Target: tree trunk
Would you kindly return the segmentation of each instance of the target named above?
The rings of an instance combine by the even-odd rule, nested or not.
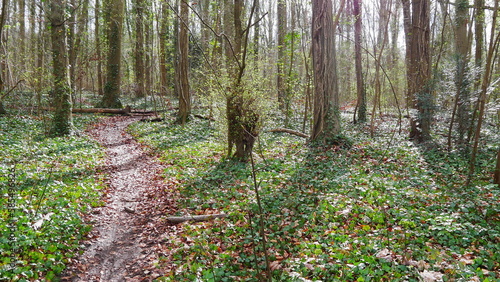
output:
[[[0,18],[0,44],[3,44],[3,31],[5,24],[6,20],[8,17],[8,9],[9,1],[7,0],[2,0],[2,6]],[[4,74],[5,70],[4,65],[3,63],[0,63],[0,93],[2,93],[5,87],[4,82]],[[2,110],[2,114],[5,114],[5,110],[3,106],[2,101],[0,101],[0,110]],[[3,58],[4,54],[4,48],[0,48],[0,54]]]
[[[357,103],[356,108],[358,112],[358,122],[362,123],[366,122],[366,114],[367,110],[366,103],[366,92],[363,77],[361,50],[362,38],[362,23],[361,6],[362,0],[353,0],[353,9],[355,20],[355,61],[357,93]]]
[[[492,183],[499,185],[500,187],[500,147],[497,153],[497,155],[496,166],[494,174],[494,182]]]
[[[107,30],[108,52],[107,56],[106,77],[106,82],[104,88],[104,96],[101,105],[106,108],[121,108],[122,105],[119,99],[120,92],[121,78],[122,30],[124,5],[124,0],[111,0],[105,7],[105,11]]]
[[[462,0],[457,1],[456,12],[456,70],[455,83],[457,91],[456,95],[457,107],[458,131],[458,144],[464,144],[467,132],[470,126],[470,95],[468,73],[468,62],[469,44],[467,27],[469,19],[468,11],[469,7],[469,0]]]
[[[95,40],[96,54],[95,54],[97,61],[97,92],[99,96],[103,96],[104,95],[103,88],[104,83],[102,73],[102,59],[101,44],[100,21],[101,14],[100,7],[100,0],[95,0],[95,31],[94,36],[95,34]]]
[[[53,0],[49,5],[50,9],[49,20],[51,29],[53,68],[53,84],[54,105],[55,109],[52,121],[51,135],[57,136],[61,136],[70,134],[72,129],[72,113],[71,115],[72,105],[70,87],[68,79],[68,59],[66,45],[66,28],[65,23],[66,19],[64,18],[66,7],[63,0]]]
[[[225,13],[224,17],[225,33],[230,35],[226,40],[226,62],[232,82],[226,98],[226,110],[228,137],[228,155],[238,160],[245,162],[250,158],[258,131],[257,125],[260,117],[254,108],[254,99],[247,93],[249,89],[244,89],[243,80],[246,67],[246,61],[249,33],[256,5],[256,0],[253,1],[250,15],[245,30],[242,28],[242,11],[244,11],[244,5],[243,0],[225,0]],[[234,147],[235,149],[234,155],[231,154]]]
[[[78,9],[72,8],[71,7],[68,20],[67,37],[68,53],[69,75],[69,82],[70,88],[73,94],[75,93],[75,80],[77,49],[75,45],[76,38],[76,26],[77,18],[76,14]],[[77,6],[77,0],[67,0],[69,5],[73,7]],[[81,33],[79,37],[83,36]]]
[[[433,104],[431,77],[430,37],[430,0],[412,0],[410,44],[406,49],[410,49],[408,71],[408,104],[412,110],[410,114],[410,139],[418,143],[424,143],[431,140],[430,131],[432,118]]]
[[[282,111],[285,110],[287,101],[286,101],[285,70],[285,56],[286,44],[285,39],[287,31],[287,5],[286,0],[278,0],[277,6],[278,28],[277,32],[278,44],[277,72],[277,80],[278,100],[279,106]]]
[[[188,72],[189,65],[188,56],[189,48],[188,31],[189,11],[189,7],[185,1],[181,1],[180,24],[178,43],[178,54],[177,75],[177,79],[179,94],[179,109],[177,117],[177,121],[183,125],[187,122],[188,118],[191,113],[191,99]]]
[[[318,141],[324,144],[337,144],[337,138],[341,131],[340,122],[338,82],[336,63],[335,36],[335,31],[333,17],[333,9],[331,0],[313,0],[312,33],[312,48],[314,79],[315,90],[314,95],[314,106],[313,127],[311,137],[312,141]]]
[[[144,27],[143,23],[144,13],[144,0],[134,0],[135,10],[135,45],[134,60],[135,82],[135,95],[137,98],[141,98],[145,96],[144,78],[145,74],[144,59],[145,55],[144,48]]]
[[[161,18],[159,40],[159,58],[160,80],[160,96],[166,97],[169,87],[168,81],[167,58],[167,51],[168,29],[168,25],[169,9],[166,1],[162,1],[161,8]]]
[[[475,34],[475,65],[476,69],[482,69],[483,63],[484,34],[484,25],[485,17],[484,4],[484,0],[474,0],[475,14]],[[467,138],[467,143],[471,141],[474,130],[474,125],[479,105],[475,103],[473,112],[472,117],[470,122],[470,126]],[[474,90],[476,93],[480,91],[481,87],[481,74],[478,70],[474,79]]]
[[[486,104],[488,89],[490,86],[491,74],[493,67],[493,61],[495,53],[499,43],[500,37],[495,34],[496,27],[496,23],[498,12],[499,1],[495,1],[495,8],[493,13],[491,30],[490,33],[490,40],[484,73],[481,86],[481,91],[478,102],[478,119],[474,135],[474,141],[472,150],[471,155],[469,167],[469,172],[466,183],[467,188],[470,184],[474,175],[475,171],[479,142],[482,124],[483,123]]]

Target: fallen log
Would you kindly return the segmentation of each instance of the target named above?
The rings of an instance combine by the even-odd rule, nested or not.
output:
[[[167,217],[167,221],[172,224],[179,224],[188,221],[199,222],[212,220],[216,218],[224,218],[228,216],[227,214],[213,214],[211,215],[195,215],[179,216],[175,216]]]
[[[268,130],[268,132],[279,132],[286,133],[298,136],[304,138],[309,138],[309,135],[305,134],[301,132],[289,129],[283,128],[278,128],[274,129]]]
[[[75,113],[100,113],[119,114],[130,115],[131,111],[131,110],[130,106],[126,106],[126,107],[121,109],[111,108],[72,108],[72,112]],[[39,109],[43,110],[48,111],[53,111],[56,109],[49,107],[42,107]]]

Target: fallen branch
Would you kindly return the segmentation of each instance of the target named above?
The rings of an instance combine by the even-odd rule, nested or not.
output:
[[[278,128],[270,130],[267,132],[281,132],[290,134],[298,136],[304,138],[309,138],[310,136],[301,132],[289,129],[283,128]]]
[[[215,118],[211,117],[206,117],[201,115],[195,114],[193,116],[200,119],[206,120],[215,121]]]
[[[227,214],[214,214],[210,215],[197,215],[179,216],[175,216],[167,217],[167,221],[172,224],[177,224],[182,223],[188,221],[192,221],[196,222],[207,221],[212,220],[216,218],[223,218],[227,217]]]

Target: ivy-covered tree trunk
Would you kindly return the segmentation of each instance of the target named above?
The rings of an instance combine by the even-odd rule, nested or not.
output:
[[[408,97],[407,100],[408,105],[411,110],[410,117],[410,139],[418,143],[424,143],[431,140],[430,131],[434,105],[433,104],[431,77],[430,35],[430,0],[413,0],[411,3],[411,29],[409,34],[405,34],[409,37],[408,43],[409,55],[407,62]],[[407,14],[405,14],[405,23],[407,20]]]
[[[104,87],[103,99],[100,106],[107,108],[122,108],[122,105],[119,99],[120,94],[121,74],[122,34],[124,0],[111,0],[106,3],[105,10],[105,14],[107,29],[107,38],[108,47],[106,73],[107,78]]]
[[[245,32],[242,25],[242,11],[244,11],[244,5],[243,0],[225,0],[224,33],[232,35],[226,41],[225,49],[226,61],[232,82],[226,97],[226,109],[228,137],[228,155],[238,160],[245,162],[250,158],[258,131],[259,115],[254,108],[255,101],[247,91],[250,91],[243,86],[243,79],[246,66],[246,60],[248,41],[248,33],[255,9],[257,1],[253,1],[251,12]],[[233,147],[236,151],[232,154]]]
[[[68,78],[68,57],[66,41],[65,11],[66,7],[64,0],[52,0],[49,5],[49,17],[52,44],[53,72],[53,87],[54,106],[55,110],[53,116],[52,122],[51,135],[57,136],[61,136],[70,134],[72,129],[72,110],[71,91]]]
[[[333,17],[333,9],[331,0],[313,0],[312,35],[312,48],[315,90],[314,95],[314,106],[313,125],[311,139],[329,145],[338,143],[338,136],[341,132],[339,105],[338,80],[336,64],[335,33]]]

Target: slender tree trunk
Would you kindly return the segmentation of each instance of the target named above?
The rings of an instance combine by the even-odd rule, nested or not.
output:
[[[468,57],[469,49],[467,28],[469,19],[468,11],[469,7],[469,0],[458,0],[456,8],[456,70],[455,83],[457,91],[456,95],[457,107],[458,131],[458,144],[464,144],[467,132],[470,126],[470,95],[468,73]]]
[[[355,20],[355,59],[357,94],[357,103],[356,108],[358,112],[358,122],[362,123],[366,122],[366,114],[367,110],[366,101],[366,93],[363,76],[361,51],[362,37],[362,19],[361,10],[362,0],[353,0],[353,9]]]
[[[63,0],[53,0],[49,5],[50,9],[49,20],[51,28],[52,50],[53,65],[54,101],[55,110],[52,123],[51,135],[57,136],[61,136],[70,134],[72,129],[72,105],[69,81],[68,80],[68,57],[66,41],[66,28],[65,23],[66,19],[64,18],[66,6]]]
[[[8,9],[9,1],[7,0],[2,0],[2,6],[0,18],[0,45],[4,44],[3,43],[3,38],[4,36],[3,31],[5,24],[6,20],[8,17]],[[5,71],[4,64],[0,62],[0,93],[2,93],[5,87],[4,84],[4,75]],[[0,101],[0,114],[6,114],[3,104],[1,100]],[[4,48],[0,48],[0,56],[4,57]]]
[[[467,188],[470,184],[474,175],[478,150],[480,136],[482,124],[483,123],[486,104],[488,89],[490,85],[491,75],[493,67],[493,63],[494,55],[498,46],[500,38],[499,34],[495,34],[497,17],[498,13],[499,1],[495,1],[495,5],[492,20],[492,25],[490,33],[490,38],[487,58],[481,86],[481,91],[478,102],[479,108],[477,125],[476,126],[474,136],[474,141],[470,159],[469,174],[467,178],[466,184]]]
[[[19,0],[18,5],[19,3],[19,44],[19,48],[16,53],[19,53],[19,61],[18,59],[20,69],[25,69],[27,55],[26,50],[26,4],[25,0]]]
[[[160,92],[161,96],[166,97],[169,87],[168,81],[167,58],[167,49],[169,14],[169,9],[166,1],[161,1],[161,18],[159,42],[159,46],[160,50],[159,58],[160,80],[161,88]]]
[[[259,60],[260,37],[260,24],[257,24],[254,29],[253,49],[254,53],[254,59],[255,65],[257,68],[257,63]],[[257,19],[259,18],[261,13],[260,10],[260,0],[256,0],[255,15],[255,16]]]
[[[474,0],[475,12],[475,51],[475,66],[477,70],[482,69],[483,63],[484,34],[484,20],[485,22],[484,0]],[[474,124],[476,119],[479,106],[478,102],[474,103],[474,108],[470,123],[470,126],[467,138],[467,143],[469,143],[472,138],[474,130]],[[481,74],[478,70],[474,80],[474,92],[479,94],[481,87]]]
[[[311,137],[312,141],[318,141],[324,144],[337,144],[336,137],[341,133],[339,105],[338,80],[336,64],[335,33],[333,17],[333,9],[331,0],[313,0],[312,5],[313,9],[312,24],[312,44],[313,64],[315,92],[314,93],[314,104],[313,127]]]
[[[144,27],[143,23],[144,13],[144,0],[134,0],[136,18],[135,16],[135,49],[134,60],[135,82],[135,97],[141,98],[145,96],[144,78],[145,74],[144,59],[145,55],[144,48]]]
[[[496,166],[494,174],[494,184],[496,184],[500,186],[500,147],[497,153],[497,155]]]
[[[286,44],[285,39],[287,31],[287,5],[286,0],[278,0],[277,6],[278,26],[278,32],[277,36],[278,40],[278,48],[277,71],[277,80],[278,100],[279,106],[281,110],[285,110],[286,106],[286,101],[285,70],[285,56]]]
[[[179,123],[183,125],[187,122],[188,118],[191,113],[191,99],[188,75],[189,62],[188,59],[189,46],[188,35],[189,8],[185,1],[181,1],[180,24],[179,36],[178,43],[178,61],[177,70],[179,97],[179,109],[177,119]]]
[[[87,29],[87,25],[89,4],[89,0],[83,0],[76,4],[76,0],[73,0],[74,7],[81,4],[81,8],[74,11],[75,16],[72,16],[76,19],[70,32],[74,33],[70,42],[74,42],[70,51],[70,86],[74,94],[76,91],[76,81],[78,80],[78,76],[77,71],[83,65],[79,61],[79,56],[82,49],[82,42],[86,33]],[[77,18],[77,11],[81,11]]]
[[[69,74],[69,82],[72,93],[75,93],[75,73],[76,67],[77,49],[75,45],[76,35],[77,9],[75,9],[77,5],[77,0],[67,0],[69,5],[71,6],[68,21],[67,36],[68,52]]]
[[[99,96],[104,96],[103,87],[104,84],[102,72],[102,58],[101,43],[100,20],[101,15],[100,4],[100,0],[95,0],[95,38],[96,48],[97,70],[97,91]]]
[[[123,22],[124,0],[111,0],[105,8],[107,31],[108,52],[107,56],[106,77],[106,83],[104,87],[104,94],[102,102],[102,107],[109,108],[121,108],[122,105],[119,99],[120,94],[121,76],[121,66],[122,42]]]

